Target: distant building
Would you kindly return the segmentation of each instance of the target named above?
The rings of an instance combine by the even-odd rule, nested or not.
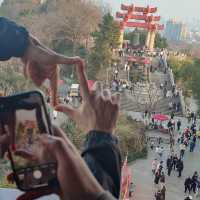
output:
[[[187,36],[188,32],[187,27],[184,23],[176,21],[177,20],[171,20],[167,21],[166,25],[165,34],[164,34],[167,39],[173,41],[177,41],[186,40],[187,38]]]

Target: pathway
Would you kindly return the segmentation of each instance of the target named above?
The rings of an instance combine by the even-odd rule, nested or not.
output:
[[[149,150],[149,151],[147,159],[142,159],[135,162],[131,164],[131,166],[133,177],[133,181],[136,185],[135,192],[135,200],[154,200],[154,186],[153,182],[154,178],[151,171],[151,164],[156,155],[154,149],[153,151]],[[181,178],[177,178],[177,172],[173,171],[170,177],[166,176],[166,186],[167,190],[166,195],[166,200],[184,200],[185,195],[184,192],[184,181],[186,177],[190,175],[191,177],[195,170],[197,170],[199,174],[200,172],[200,155],[199,157],[200,149],[200,142],[199,140],[196,148],[194,153],[190,153],[187,149],[186,154],[184,160],[184,166],[183,175]],[[154,134],[152,135],[159,137],[169,137],[166,135],[164,135],[157,132],[149,132],[146,134],[150,135]],[[165,152],[163,160],[165,161],[169,153],[169,149],[168,145],[163,145],[165,149]],[[193,199],[196,200],[196,198]]]

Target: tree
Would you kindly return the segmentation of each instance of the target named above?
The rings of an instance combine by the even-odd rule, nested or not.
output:
[[[161,92],[154,83],[148,83],[144,86],[142,86],[142,87],[136,84],[134,87],[134,91],[133,94],[134,98],[136,101],[141,110],[146,110],[151,111],[149,112],[155,111],[157,104],[162,97]]]
[[[98,29],[98,25],[102,19],[102,11],[101,7],[97,4],[89,0],[85,1],[79,0],[46,0],[43,4],[37,3],[40,1],[20,0],[5,0],[0,9],[0,14],[3,16],[8,17],[14,20],[23,25],[34,35],[39,38],[40,41],[46,45],[60,53],[70,56],[78,55],[83,58],[87,59],[89,52],[93,42],[91,35],[91,33],[96,31]],[[74,74],[73,73],[72,67],[67,67],[63,66],[61,72],[63,76]]]
[[[169,47],[168,46],[167,39],[163,37],[158,33],[156,33],[155,42],[155,48],[160,48],[161,49]]]
[[[95,45],[94,46],[92,53],[91,52],[89,63],[90,61],[90,69],[89,73],[95,75],[92,73],[97,73],[100,69],[107,68],[111,65],[114,54],[113,51],[114,49],[118,48],[119,44],[120,34],[120,29],[118,23],[114,21],[114,19],[109,12],[108,14],[104,15],[102,23],[99,26],[99,31],[94,32],[93,35]]]
[[[72,42],[73,46],[72,50],[75,55],[76,52],[76,46],[79,46],[79,44],[87,46],[91,37],[92,32],[96,31],[97,27],[101,20],[102,16],[102,12],[100,7],[95,3],[90,1],[74,0],[47,0],[40,4],[38,0],[33,1],[27,0],[9,0],[4,2],[1,7],[0,12],[2,15],[10,18],[26,26],[29,30],[32,33],[36,36],[43,42],[48,45],[52,47],[56,47],[58,43],[62,43],[68,41]]]
[[[147,32],[143,30],[142,30],[134,29],[136,30],[126,33],[125,32],[124,39],[126,40],[133,41],[134,39],[135,36],[136,38],[135,32],[139,33],[139,42],[141,46],[144,46],[145,44],[146,39],[147,35]]]
[[[35,88],[33,84],[30,80],[26,80],[23,75],[20,69],[19,70],[19,66],[12,65],[13,62],[11,61],[7,61],[9,62],[0,63],[0,81],[1,79],[0,86],[0,91],[5,95],[10,95],[17,92],[21,92],[23,90],[28,90],[33,89]]]
[[[147,31],[145,30],[140,30],[136,29],[133,31],[125,34],[124,38],[127,40],[133,41],[133,40],[135,36],[135,32],[138,32],[140,35],[139,40],[140,38],[140,45],[143,46],[144,46],[146,41],[147,35]],[[155,48],[167,48],[168,46],[166,38],[162,37],[159,33],[156,33],[155,42]]]

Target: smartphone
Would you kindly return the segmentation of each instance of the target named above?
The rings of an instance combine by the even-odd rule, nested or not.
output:
[[[28,92],[6,97],[0,97],[0,121],[3,127],[8,126],[12,133],[15,137],[13,138],[15,146],[14,145],[15,150],[24,150],[31,153],[36,152],[40,153],[41,146],[40,146],[38,138],[41,134],[47,134],[52,135],[50,119],[47,113],[46,105],[44,100],[43,95],[40,91],[32,91]],[[55,161],[47,160],[49,161],[30,160],[14,154],[12,150],[9,150],[8,154],[10,159],[15,181],[18,188],[23,191],[28,191],[39,188],[50,186],[57,184],[56,171],[57,173],[57,165]]]

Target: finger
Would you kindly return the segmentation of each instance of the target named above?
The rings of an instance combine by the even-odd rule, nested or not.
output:
[[[63,138],[64,134],[65,135],[63,131],[61,129],[54,125],[52,125],[52,129],[53,129],[54,136]]]
[[[44,81],[46,77],[46,76],[42,70],[41,72],[41,66],[37,63],[33,61],[29,62],[29,64],[27,70],[28,68],[28,75],[32,80],[36,86],[40,87]]]
[[[52,105],[55,106],[57,105],[57,98],[58,84],[59,74],[59,70],[58,65],[57,67],[56,65],[52,67],[56,68],[52,70],[53,73],[51,74],[50,81],[51,92],[52,100]]]
[[[120,94],[118,93],[113,95],[112,94],[111,100],[112,98],[112,103],[115,104],[119,105],[120,103]]]
[[[15,155],[18,156],[19,156],[25,159],[32,161],[37,161],[38,160],[37,157],[30,152],[24,149],[20,149],[16,151],[15,150]]]
[[[96,95],[101,95],[103,90],[103,87],[100,81],[96,81],[92,87],[91,91],[92,89],[93,93],[94,91]]]
[[[66,142],[68,142],[68,139],[66,135],[63,131],[63,130],[56,126],[52,126],[53,130],[54,136],[61,138]]]
[[[110,90],[106,89],[104,90],[103,91],[103,98],[107,100],[111,100],[111,94]]]
[[[90,97],[89,86],[88,88],[87,78],[85,70],[85,66],[83,62],[80,62],[76,67],[77,76],[80,84],[80,88],[82,93],[83,100],[88,101],[91,99],[88,97]]]
[[[60,190],[57,188],[55,188],[51,187],[53,188],[45,187],[47,188],[43,188],[32,191],[27,192],[16,199],[19,200],[33,200],[41,197],[44,196],[52,194],[60,194]]]
[[[59,105],[55,107],[55,110],[66,114],[70,119],[75,120],[77,116],[77,109],[74,108],[69,105]]]

